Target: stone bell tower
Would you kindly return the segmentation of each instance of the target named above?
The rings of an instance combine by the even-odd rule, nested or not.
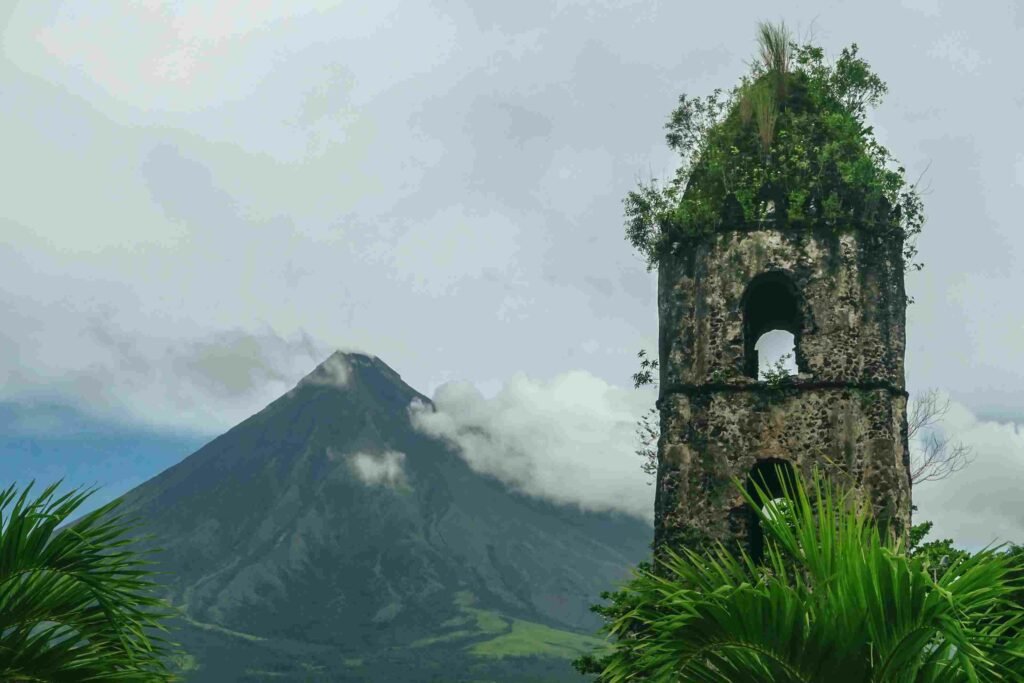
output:
[[[796,229],[785,224],[784,212],[778,220],[724,222],[715,232],[692,238],[658,263],[658,284],[661,432],[655,510],[655,547],[697,547],[714,540],[741,545],[759,556],[762,543],[759,523],[730,480],[766,476],[774,493],[782,494],[772,476],[777,463],[808,476],[814,464],[870,500],[877,519],[897,535],[909,532],[911,503],[904,367],[906,305],[901,236],[883,235],[855,227],[828,227],[821,221]],[[763,334],[776,329],[792,333],[798,373],[777,384],[759,381],[756,343]]]

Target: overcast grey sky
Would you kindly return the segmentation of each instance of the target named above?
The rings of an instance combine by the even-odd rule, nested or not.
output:
[[[916,489],[915,501],[941,534],[971,546],[999,538],[1024,542],[1024,436],[1024,365],[1020,209],[1024,202],[1024,10],[1018,2],[781,2],[703,3],[613,2],[301,2],[34,0],[2,5],[3,59],[0,63],[0,138],[5,155],[0,223],[0,400],[22,407],[24,434],[58,428],[32,407],[41,399],[69,404],[92,418],[159,432],[221,433],[285,392],[336,348],[377,354],[459,423],[479,424],[503,434],[486,457],[538,495],[650,515],[654,495],[635,455],[635,421],[653,402],[655,393],[631,388],[638,349],[657,350],[656,279],[623,238],[621,198],[641,179],[669,177],[678,161],[665,145],[663,125],[681,93],[700,96],[735,84],[756,52],[756,22],[781,20],[834,55],[853,41],[891,91],[869,118],[880,140],[922,185],[928,220],[918,246],[927,269],[909,276],[907,367],[910,392],[939,387],[955,400],[947,427],[976,449],[977,462],[949,480]],[[112,496],[167,466],[142,463],[116,487]],[[6,463],[19,481],[30,473]]]

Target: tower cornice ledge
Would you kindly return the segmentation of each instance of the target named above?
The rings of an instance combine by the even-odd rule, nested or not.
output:
[[[781,222],[768,218],[758,222],[751,222],[740,224],[723,225],[688,234],[673,234],[670,241],[684,245],[693,245],[709,243],[724,235],[749,234],[767,231],[775,231],[789,236],[800,237],[811,235],[820,237],[854,233],[868,237],[889,240],[896,238],[901,244],[905,235],[898,223],[886,222],[844,221],[831,223],[811,220],[789,220]]]
[[[864,391],[887,390],[891,395],[909,398],[908,392],[904,389],[887,382],[860,382],[805,380],[796,380],[780,384],[770,385],[762,382],[738,383],[714,382],[696,384],[690,383],[679,383],[664,385],[656,402],[656,407],[660,409],[665,398],[679,394],[691,396],[725,392],[745,392],[749,393],[760,392],[784,392],[789,389],[860,390]]]

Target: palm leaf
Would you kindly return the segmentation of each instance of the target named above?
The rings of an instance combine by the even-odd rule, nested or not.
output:
[[[167,640],[158,635],[148,636],[145,629],[167,630],[159,620],[178,611],[155,612],[145,608],[166,607],[166,603],[148,594],[155,585],[145,577],[158,573],[140,569],[151,562],[142,560],[133,552],[117,549],[141,539],[115,540],[133,527],[123,525],[121,515],[98,525],[99,520],[117,507],[121,501],[114,501],[86,515],[72,527],[54,531],[93,491],[78,494],[71,492],[51,502],[52,495],[60,482],[51,485],[35,500],[25,505],[33,481],[21,494],[8,517],[4,515],[15,494],[14,485],[0,494],[0,680],[90,681],[136,681],[175,680],[159,658],[168,654],[160,643]]]
[[[1024,642],[1021,631],[1024,609],[1009,598],[1021,586],[1009,579],[1010,561],[997,547],[983,552],[933,577],[921,561],[907,556],[900,541],[881,532],[863,498],[840,490],[816,470],[808,485],[798,478],[791,487],[780,469],[786,507],[774,502],[766,487],[756,484],[751,495],[738,480],[734,482],[761,522],[765,537],[765,554],[758,564],[744,550],[735,555],[719,544],[707,552],[667,549],[659,571],[640,572],[625,590],[632,608],[608,626],[623,644],[606,663],[601,681],[651,680],[799,682],[832,681],[906,683],[941,681],[1024,681]]]

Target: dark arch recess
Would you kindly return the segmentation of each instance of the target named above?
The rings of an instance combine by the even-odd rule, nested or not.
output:
[[[803,327],[803,308],[799,291],[788,275],[779,271],[772,271],[755,276],[748,285],[742,298],[744,349],[744,375],[757,379],[758,375],[758,359],[755,347],[758,340],[764,333],[775,330],[784,330],[794,335],[796,362],[799,372],[807,372],[800,348],[801,334]]]
[[[788,461],[776,458],[759,460],[748,475],[746,487],[748,494],[756,501],[760,501],[755,487],[755,483],[767,492],[772,499],[784,497],[784,490],[783,481],[790,491],[794,490],[795,482],[795,474],[792,464]],[[755,562],[759,562],[763,559],[764,549],[764,537],[760,519],[752,508],[750,514],[748,545],[748,551]]]

